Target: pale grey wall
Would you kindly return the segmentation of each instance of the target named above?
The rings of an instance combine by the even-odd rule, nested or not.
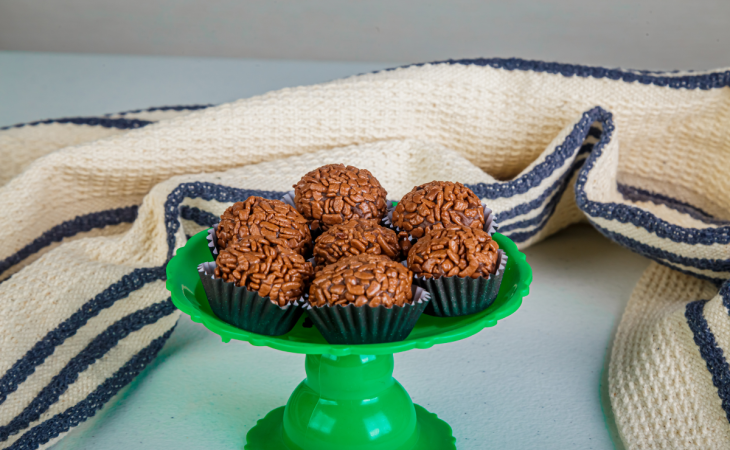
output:
[[[537,0],[488,1],[442,0],[91,0],[0,0],[0,50],[17,50],[294,59],[413,62],[452,58],[484,56],[518,56],[524,58],[647,69],[704,69],[730,65],[730,0],[615,0],[611,1],[569,0],[541,1]]]

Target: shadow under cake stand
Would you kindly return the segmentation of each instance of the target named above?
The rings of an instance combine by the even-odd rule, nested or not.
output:
[[[455,449],[455,440],[449,425],[413,402],[404,388],[392,377],[395,353],[416,349],[427,349],[434,345],[457,341],[471,336],[513,313],[521,306],[522,298],[528,294],[533,273],[524,256],[510,239],[496,232],[494,239],[509,257],[497,299],[488,309],[472,315],[450,318],[440,318],[423,314],[406,340],[392,343],[357,345],[329,345],[304,314],[290,332],[281,336],[267,336],[245,331],[223,322],[212,313],[197,271],[199,263],[213,260],[206,241],[207,231],[202,231],[191,238],[184,247],[178,250],[167,266],[167,288],[176,307],[228,342],[232,339],[246,341],[256,346],[267,346],[277,350],[306,355],[305,364],[306,378],[293,392],[286,405],[270,412],[247,433],[244,450],[442,450]]]

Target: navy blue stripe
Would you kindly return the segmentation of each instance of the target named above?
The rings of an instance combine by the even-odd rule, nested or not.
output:
[[[589,112],[593,119],[603,123],[603,134],[599,141],[594,147],[579,175],[576,184],[576,204],[589,217],[598,217],[623,223],[630,223],[657,235],[658,237],[680,243],[709,245],[730,243],[730,227],[722,227],[701,229],[680,227],[660,219],[650,212],[626,205],[611,202],[605,203],[590,201],[585,192],[585,186],[588,176],[596,161],[601,155],[604,147],[611,139],[614,127],[612,118],[612,114],[600,108],[595,108]]]
[[[707,302],[705,299],[687,304],[685,315],[688,324],[693,334],[694,341],[698,347],[701,355],[705,362],[708,370],[712,376],[713,384],[717,388],[720,399],[727,418],[730,422],[730,368],[724,356],[722,349],[718,346],[714,337],[704,316],[703,311]]]
[[[722,286],[718,294],[722,297],[724,306],[727,308],[730,314],[730,281],[726,281]]]
[[[33,126],[56,123],[65,124],[85,125],[94,126],[100,126],[105,128],[132,129],[140,128],[155,122],[143,120],[118,118],[120,119],[113,119],[106,117],[73,117],[71,118],[49,119],[27,123],[23,123],[2,127],[1,126],[0,130],[5,130],[13,128],[21,128],[27,126]]]
[[[655,262],[659,264],[681,273],[692,276],[696,278],[711,282],[718,287],[722,285],[727,279],[711,277],[704,275],[688,270],[683,269],[676,266],[666,261],[660,260],[655,260]]]
[[[44,362],[46,358],[54,352],[56,347],[62,344],[65,340],[73,335],[92,318],[96,316],[103,310],[113,305],[116,301],[128,297],[130,293],[141,288],[147,283],[166,279],[165,266],[154,268],[139,268],[126,275],[89,301],[62,323],[39,341],[0,378],[0,405],[6,400],[8,394],[15,391],[20,383],[35,371],[36,367]]]
[[[589,131],[588,135],[597,139],[600,139],[602,132],[602,131],[600,128],[596,127],[591,127]]]
[[[175,244],[175,233],[179,230],[180,224],[180,208],[181,204],[185,198],[201,198],[205,200],[215,200],[221,202],[233,202],[242,201],[251,196],[257,196],[269,199],[279,199],[286,193],[284,192],[242,189],[205,182],[192,182],[178,185],[168,196],[165,205],[165,219],[167,232],[168,254],[168,260],[172,257]]]
[[[105,114],[106,117],[114,115],[118,115],[135,114],[146,112],[167,111],[191,111],[209,108],[210,107],[215,105],[212,104],[204,104],[200,105],[185,105],[171,106],[155,107],[144,109],[130,110],[119,113],[113,114]]]
[[[519,205],[510,210],[495,215],[495,221],[498,223],[515,217],[519,215],[524,215],[536,209],[544,204],[545,200],[557,190],[559,192],[550,199],[556,203],[563,194],[565,190],[566,184],[580,167],[584,164],[584,159],[575,161],[569,170],[559,178],[535,200]],[[516,229],[523,228],[530,225],[528,222],[532,221],[532,224],[539,222],[529,218],[528,220],[507,225],[500,225],[500,232]],[[544,209],[541,215],[546,214]],[[593,147],[589,145],[583,147]]]
[[[531,230],[522,232],[504,233],[504,227],[500,227],[500,231],[516,243],[524,242],[538,233],[546,226],[550,218],[553,216],[558,204],[562,198],[570,183],[570,181],[574,175],[582,166],[585,160],[579,160],[571,169],[564,180],[563,184],[558,192],[554,196],[546,206],[544,210],[536,218],[517,223],[511,225],[520,225],[519,228],[523,228],[538,223],[540,225]]]
[[[65,238],[70,237],[82,232],[86,232],[96,228],[102,228],[107,226],[133,222],[137,216],[138,206],[137,205],[97,212],[78,216],[71,220],[62,223],[53,227],[32,242],[8,257],[0,261],[0,274],[16,264],[47,246],[55,242],[59,242]]]
[[[118,299],[126,297],[133,291],[139,289],[146,283],[165,278],[165,266],[155,268],[137,269],[111,286],[87,303],[57,328],[50,332],[8,370],[0,380],[0,403],[4,402],[8,394],[16,390],[18,385],[24,381],[55,349],[71,336],[91,318],[97,315],[102,310],[114,304]],[[167,241],[169,246],[168,259],[171,258],[175,243],[174,236],[180,225],[179,219],[180,205],[185,198],[200,198],[225,202],[242,201],[252,195],[273,199],[280,199],[285,193],[270,191],[248,190],[202,182],[183,183],[169,194],[165,204],[165,215],[167,231]]]
[[[52,119],[16,124],[4,127],[0,127],[0,130],[6,130],[12,128],[19,128],[27,126],[32,126],[56,123],[64,124],[69,123],[78,125],[101,126],[106,128],[129,129],[140,128],[155,122],[146,120],[121,118],[111,119],[110,116],[115,115],[121,115],[160,111],[193,111],[207,108],[214,105],[209,104],[207,105],[188,105],[157,107],[127,111],[115,114],[109,114],[99,117],[79,117]]]
[[[107,379],[92,393],[76,405],[27,431],[21,438],[8,448],[8,450],[33,450],[95,415],[119,390],[131,382],[148,364],[152,362],[174,330],[173,327],[132,358],[112,376]]]
[[[469,65],[482,66],[508,70],[528,71],[561,75],[567,77],[575,76],[585,78],[608,79],[632,83],[636,82],[647,85],[652,85],[678,89],[698,89],[705,90],[722,88],[730,85],[730,71],[698,75],[666,76],[666,72],[657,72],[615,69],[529,60],[525,60],[517,58],[478,58],[474,59],[447,60],[428,63],[421,63],[388,69],[384,71],[391,71],[399,68],[416,67],[427,65]]]
[[[710,214],[695,206],[671,197],[639,188],[622,184],[618,184],[617,189],[626,200],[634,201],[651,202],[658,205],[663,205],[690,216],[698,220],[715,225],[721,225],[730,223],[729,221],[715,218]]]
[[[548,188],[543,191],[539,197],[529,202],[518,205],[511,209],[496,214],[494,220],[498,223],[511,219],[520,215],[524,215],[536,209],[542,205],[548,197],[552,195],[554,191],[558,190],[564,183],[564,176],[558,179]],[[584,144],[581,148],[576,156],[588,153],[593,150],[593,144]],[[471,185],[465,185],[471,189]],[[580,163],[582,166],[583,162]]]
[[[583,114],[579,122],[575,124],[572,131],[561,144],[557,146],[553,152],[545,157],[544,161],[538,164],[529,172],[511,181],[506,182],[489,184],[481,183],[469,185],[470,189],[476,193],[480,198],[494,199],[501,198],[509,198],[519,194],[523,194],[540,184],[542,180],[550,176],[556,170],[564,166],[566,160],[576,155],[588,135],[592,125],[595,121],[596,108]]]
[[[594,224],[596,229],[608,238],[633,251],[656,261],[660,262],[665,260],[673,263],[696,268],[702,270],[707,270],[717,272],[726,272],[730,271],[730,259],[713,259],[685,257],[659,248],[648,245],[602,227]]]
[[[180,208],[180,214],[182,219],[190,220],[201,226],[212,227],[216,223],[220,221],[219,217],[218,217],[211,213],[200,209],[196,207],[186,206],[188,205],[182,205]]]
[[[545,206],[542,212],[535,217],[521,221],[516,222],[506,225],[500,225],[499,231],[503,234],[508,231],[525,228],[538,224],[542,224],[538,228],[522,233],[514,233],[515,236],[519,235],[524,240],[534,235],[542,229],[546,224],[550,217],[552,217],[558,204],[563,197],[568,187],[570,181],[575,174],[582,166],[586,159],[583,159],[576,162],[567,173],[560,178],[561,185],[558,191]]]
[[[166,300],[137,311],[117,321],[95,337],[85,348],[74,357],[28,405],[23,411],[5,426],[0,426],[0,442],[7,440],[10,436],[17,433],[39,418],[51,405],[55,403],[68,387],[78,379],[78,375],[116,346],[118,342],[134,332],[148,325],[155,323],[160,319],[171,314],[176,309],[169,298]]]

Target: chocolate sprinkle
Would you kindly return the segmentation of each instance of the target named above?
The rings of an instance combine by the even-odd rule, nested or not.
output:
[[[385,256],[364,254],[341,259],[337,263],[329,265],[317,273],[310,289],[309,301],[312,306],[341,305],[353,304],[357,307],[368,305],[372,307],[384,306],[388,308],[399,306],[412,302],[412,272],[399,263],[391,260]]]
[[[480,229],[457,226],[452,226],[447,228],[433,230],[429,232],[412,247],[407,260],[409,268],[418,276],[426,278],[455,277],[487,278],[496,271],[497,266],[499,245],[492,240],[488,233]]]
[[[334,225],[343,223],[352,218],[359,218],[380,220],[386,212],[386,197],[387,193],[374,176],[367,170],[341,164],[325,165],[307,174],[294,186],[295,194],[294,202],[298,211],[307,219],[311,221],[310,225],[312,230],[321,229],[325,230]]]

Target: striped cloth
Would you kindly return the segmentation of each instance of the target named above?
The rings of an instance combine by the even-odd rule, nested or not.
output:
[[[610,397],[620,435],[628,449],[730,448],[730,368],[724,355],[730,348],[730,176],[730,71],[662,73],[618,70],[508,59],[477,59],[415,65],[307,87],[287,89],[219,106],[163,108],[99,117],[42,121],[0,129],[0,350],[0,448],[24,449],[47,448],[98,410],[152,360],[173,331],[178,315],[165,288],[165,264],[187,237],[211,225],[227,206],[252,194],[277,199],[305,172],[326,163],[342,162],[371,170],[395,199],[415,185],[435,179],[464,182],[495,211],[503,233],[524,248],[575,222],[588,221],[608,238],[654,261],[636,286],[615,338],[609,371]]]

